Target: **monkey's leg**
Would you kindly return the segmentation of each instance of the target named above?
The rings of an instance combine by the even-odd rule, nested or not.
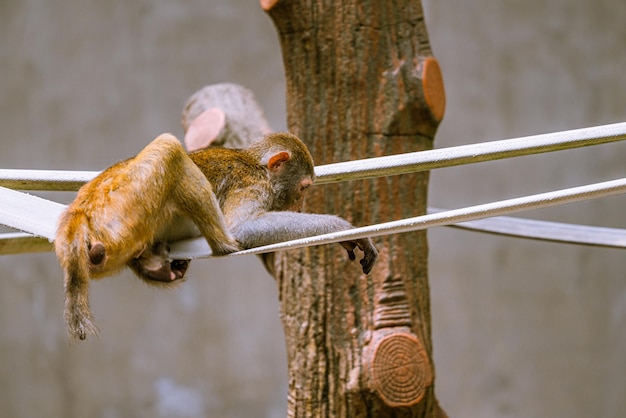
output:
[[[182,172],[180,184],[173,191],[173,196],[180,211],[194,222],[210,246],[214,255],[224,255],[239,250],[239,246],[228,229],[217,199],[212,190],[210,183],[202,172],[185,153],[181,161]]]

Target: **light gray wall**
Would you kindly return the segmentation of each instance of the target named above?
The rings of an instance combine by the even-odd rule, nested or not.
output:
[[[430,230],[431,259],[430,275],[433,309],[433,329],[438,392],[444,407],[454,417],[626,417],[626,258],[623,251],[523,241],[441,229]],[[435,142],[440,147],[626,121],[626,3],[606,0],[512,1],[483,1],[442,0],[426,2],[427,21],[435,55],[440,59],[447,88],[448,110]],[[601,181],[626,176],[626,143],[435,171],[430,186],[430,204],[451,208]],[[620,196],[523,214],[528,217],[624,228],[626,198]]]
[[[128,273],[92,284],[92,302],[101,337],[69,346],[63,330],[61,273],[53,254],[0,257],[5,285],[0,293],[0,417],[280,417],[285,415],[286,374],[284,345],[274,284],[255,259],[195,261],[188,273],[190,279],[178,289],[166,293],[147,288]],[[284,83],[279,47],[272,23],[253,0],[121,2],[12,0],[0,2],[0,168],[99,169],[134,153],[160,132],[169,131],[181,136],[180,111],[185,98],[204,84],[225,81],[242,83],[255,91],[274,129],[284,129]],[[515,240],[444,229],[430,230],[430,269],[437,389],[443,407],[453,417],[614,417],[626,414],[626,289],[624,252]],[[499,1],[426,0],[425,5],[431,42],[443,69],[449,106],[435,144],[440,147],[623,121],[626,105],[626,5],[610,0]],[[555,154],[439,170],[432,174],[430,205],[451,208],[625,176],[626,145],[617,144]],[[623,196],[524,214],[531,217],[608,226],[624,226]],[[66,202],[72,194],[47,194]]]

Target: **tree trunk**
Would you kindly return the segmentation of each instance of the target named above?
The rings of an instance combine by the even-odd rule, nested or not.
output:
[[[370,276],[360,274],[359,264],[350,263],[339,245],[317,247],[277,254],[274,265],[281,303],[281,314],[287,343],[289,374],[288,415],[324,417],[432,417],[441,414],[435,398],[431,339],[426,233],[420,232],[389,236],[375,240],[381,256]],[[288,128],[308,144],[316,164],[322,164],[430,149],[437,126],[443,116],[445,101],[441,76],[437,62],[431,55],[421,4],[416,0],[377,1],[373,0],[261,0],[262,6],[272,18],[279,33],[287,81]],[[338,214],[359,226],[424,214],[426,209],[428,173],[407,175],[318,187],[307,199],[306,212]]]

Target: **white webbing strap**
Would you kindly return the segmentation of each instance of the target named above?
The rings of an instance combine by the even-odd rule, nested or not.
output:
[[[626,140],[626,122],[579,129],[496,141],[478,143],[452,147],[329,164],[315,167],[316,179],[315,184],[323,184],[376,177],[388,176],[501,159],[576,148]],[[97,171],[24,170],[0,169],[0,186],[24,190],[43,190],[68,191],[77,190],[83,184],[97,175]]]
[[[622,229],[587,227],[563,224],[501,218],[498,224],[486,226],[467,222],[518,212],[618,194],[626,193],[626,178],[622,179],[522,197],[453,210],[439,212],[421,216],[303,239],[280,243],[238,252],[232,255],[255,254],[356,239],[424,229],[436,226],[458,224],[469,229],[478,229],[489,232],[531,238],[621,248],[626,247],[626,231]],[[65,205],[0,187],[0,223],[53,241],[55,232],[57,221]],[[171,257],[181,259],[207,257],[211,255],[210,247],[202,237],[173,243]],[[13,244],[31,246],[41,251],[47,250],[41,242],[28,243],[28,237],[23,235],[0,234],[0,241],[6,241],[4,246],[0,244],[0,254],[17,252]]]
[[[466,230],[497,235],[561,243],[610,248],[626,249],[626,229],[572,224],[568,223],[554,222],[504,216],[498,216],[482,219],[453,224],[448,226]],[[428,213],[437,213],[445,211],[441,209],[428,208]]]
[[[496,141],[486,142],[373,158],[329,164],[315,167],[316,179],[315,184],[323,184],[344,181],[403,174],[415,172],[502,159],[576,148],[626,140],[626,123],[619,123],[579,129]]]
[[[332,233],[259,247],[233,253],[228,256],[266,253],[304,247],[385,235],[426,229],[432,227],[443,226],[535,209],[553,206],[596,198],[626,193],[626,178],[516,198],[436,213]],[[210,249],[202,255],[198,252],[204,247],[202,243],[203,239],[198,239],[172,244],[172,258],[189,258],[206,257],[210,255]]]
[[[0,169],[0,186],[20,190],[38,190],[61,191],[76,191],[85,183],[91,180],[100,173],[97,171],[78,171],[56,170],[10,169]]]
[[[47,238],[48,240],[53,241],[55,236],[57,221],[66,206],[62,204],[24,193],[15,191],[4,187],[0,187],[0,224],[41,237]]]

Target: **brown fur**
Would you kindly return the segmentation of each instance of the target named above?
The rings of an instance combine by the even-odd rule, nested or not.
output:
[[[238,250],[238,245],[226,227],[225,222],[209,183],[202,173],[189,158],[177,139],[164,133],[147,146],[135,157],[112,166],[81,188],[76,198],[60,218],[55,241],[55,251],[65,274],[66,305],[65,314],[70,336],[85,339],[87,334],[95,332],[88,303],[88,278],[97,278],[114,274],[151,249],[155,239],[178,215],[191,219],[198,227],[216,255]],[[104,251],[93,260],[88,251],[94,246],[103,246]],[[149,281],[150,277],[139,276]]]

